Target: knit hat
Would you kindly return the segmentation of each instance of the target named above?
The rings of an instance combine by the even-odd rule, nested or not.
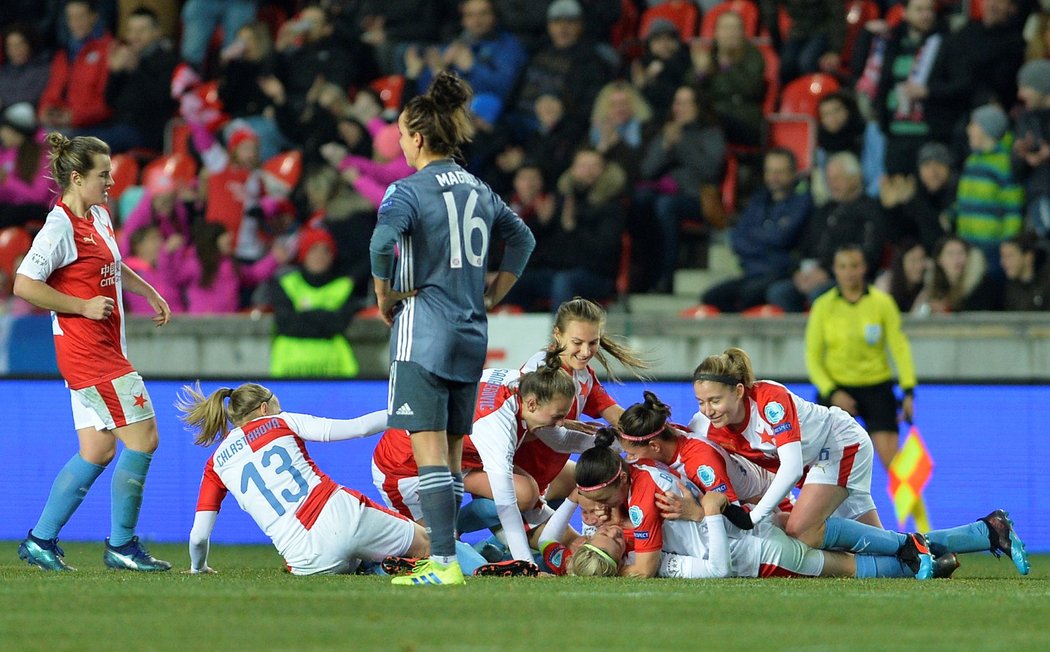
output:
[[[317,244],[325,244],[334,255],[337,251],[337,246],[334,238],[326,229],[313,227],[305,227],[300,230],[298,237],[298,262],[302,263],[310,249]]]
[[[547,21],[559,20],[578,19],[582,19],[582,8],[577,0],[556,0],[549,5],[547,12]]]
[[[495,124],[499,117],[502,110],[502,102],[498,96],[490,93],[481,93],[473,97],[470,107],[472,113],[479,118],[490,124]]]
[[[952,168],[952,157],[950,151],[944,144],[934,141],[926,142],[918,151],[917,162],[919,166],[930,161],[935,161],[941,163],[949,168]]]
[[[256,133],[251,127],[246,124],[240,124],[230,134],[228,140],[228,145],[227,149],[231,152],[237,149],[239,145],[249,140],[258,142],[258,137]]]
[[[665,18],[656,18],[649,23],[645,38],[650,39],[660,35],[668,34],[673,35],[677,40],[680,36],[677,26],[671,21]]]
[[[1019,87],[1029,87],[1044,95],[1050,94],[1050,59],[1035,59],[1024,64],[1019,70],[1017,81]]]
[[[373,141],[373,150],[386,161],[392,161],[396,159],[401,155],[401,151],[399,142],[400,136],[398,125],[393,123],[381,128],[375,135]]]
[[[1009,124],[1008,118],[1004,111],[996,105],[989,104],[980,107],[974,110],[971,116],[972,121],[979,125],[983,131],[995,141],[999,141],[1007,131]]]
[[[27,137],[33,136],[37,129],[37,123],[33,106],[27,102],[19,102],[6,108],[0,118],[0,125],[8,126]]]

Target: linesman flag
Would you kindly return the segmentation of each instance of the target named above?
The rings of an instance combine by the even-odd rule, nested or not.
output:
[[[909,516],[913,517],[917,530],[925,532],[931,528],[922,492],[932,476],[933,461],[916,426],[912,425],[903,445],[892,462],[889,471],[889,492],[894,502],[899,529],[903,530]]]

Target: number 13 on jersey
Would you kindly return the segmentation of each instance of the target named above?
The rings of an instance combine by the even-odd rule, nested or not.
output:
[[[479,195],[476,190],[471,190],[468,196],[461,223],[458,209],[452,192],[448,191],[441,193],[446,204],[450,241],[450,268],[457,269],[462,268],[464,251],[466,256],[467,263],[474,267],[483,267],[489,241],[488,227],[483,218],[474,215]],[[474,249],[474,232],[479,232],[481,236],[480,251]]]

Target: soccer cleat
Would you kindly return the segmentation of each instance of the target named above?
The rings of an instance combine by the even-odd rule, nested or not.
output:
[[[77,570],[64,562],[64,552],[57,544],[57,538],[48,540],[42,540],[35,537],[30,532],[25,540],[19,545],[18,552],[19,558],[27,563],[48,571],[74,571]]]
[[[934,568],[933,558],[929,551],[928,544],[923,534],[918,533],[906,534],[906,541],[897,552],[898,558],[912,570],[917,580],[926,580],[933,578]]]
[[[476,568],[473,574],[476,576],[515,576],[536,577],[538,574],[538,568],[536,564],[530,561],[516,560],[509,560],[507,561],[484,564]]]
[[[952,574],[961,566],[956,553],[952,552],[934,558],[933,565],[933,571],[932,578],[945,579],[951,578]]]
[[[410,586],[445,585],[462,585],[466,583],[458,561],[454,561],[446,566],[428,558],[416,564],[411,573],[393,578],[391,582],[393,585]]]
[[[107,567],[117,570],[130,570],[144,572],[152,572],[167,571],[171,569],[171,563],[154,558],[140,542],[138,537],[134,536],[128,543],[118,547],[111,546],[107,537],[103,561]]]
[[[1009,555],[1020,574],[1027,575],[1031,570],[1025,545],[1017,535],[1013,527],[1013,523],[1006,511],[999,508],[980,520],[987,525],[989,530],[990,552],[998,558],[1003,553]]]
[[[421,561],[420,559],[411,557],[405,557],[389,556],[380,561],[380,566],[387,575],[394,576],[401,576],[410,574]]]

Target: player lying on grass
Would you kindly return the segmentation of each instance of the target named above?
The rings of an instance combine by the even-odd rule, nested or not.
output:
[[[205,397],[199,386],[186,386],[176,405],[183,421],[197,431],[196,443],[205,447],[219,441],[218,447],[206,463],[189,544],[192,573],[214,573],[207,563],[209,541],[222,501],[231,490],[238,503],[272,541],[293,575],[354,572],[362,560],[380,561],[389,555],[427,557],[431,545],[423,527],[381,506],[356,491],[337,484],[316,466],[306,449],[304,440],[327,442],[351,439],[381,432],[387,420],[384,410],[349,420],[329,419],[283,411],[271,389],[249,382],[234,389],[222,388]]]
[[[918,569],[918,552],[913,542],[897,555],[853,555],[841,552],[814,550],[767,522],[759,522],[752,530],[740,530],[722,515],[730,501],[720,492],[707,492],[698,506],[694,499],[702,493],[697,486],[662,463],[642,459],[630,466],[610,448],[615,436],[613,429],[600,430],[593,449],[581,455],[576,468],[578,495],[601,505],[610,520],[572,555],[570,571],[578,575],[715,578],[728,577],[821,576],[858,577],[914,577]],[[958,565],[953,556],[946,556],[933,565],[937,576],[949,576]],[[629,559],[621,529],[629,524],[633,530],[633,559]],[[679,501],[667,501],[665,494],[686,497]],[[668,518],[663,514],[667,509],[681,511]],[[700,518],[699,524],[677,516]]]

